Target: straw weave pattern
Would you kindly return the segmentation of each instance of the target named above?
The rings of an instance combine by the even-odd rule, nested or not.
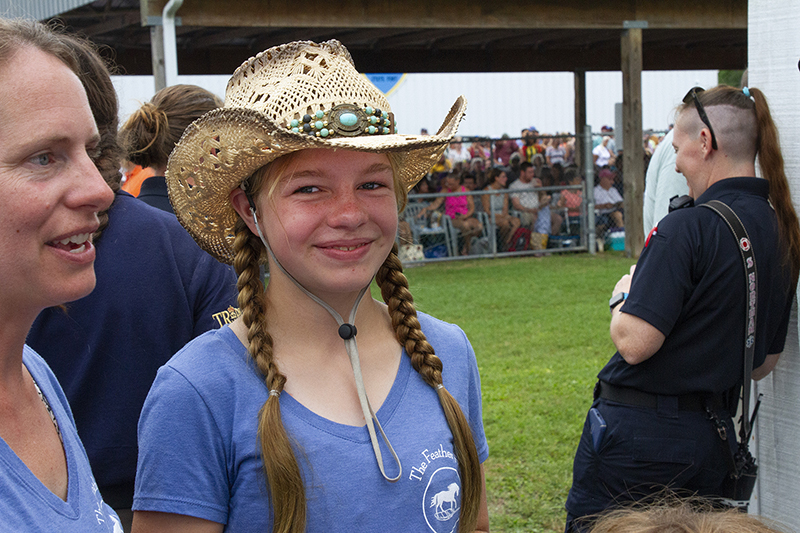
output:
[[[437,133],[429,136],[390,135],[367,135],[324,139],[303,133],[296,133],[287,128],[288,121],[318,109],[327,110],[343,102],[390,111],[388,103],[382,93],[357,72],[346,49],[335,40],[319,44],[308,42],[292,43],[267,50],[250,59],[236,70],[227,86],[225,107],[207,113],[188,127],[169,159],[166,175],[170,199],[178,219],[201,247],[222,262],[233,263],[233,227],[238,216],[229,202],[230,192],[260,168],[286,154],[309,148],[341,149],[381,153],[392,152],[397,155],[400,171],[399,178],[409,190],[427,173],[442,155],[463,117],[466,103],[462,96],[457,99]]]
[[[299,119],[306,114],[312,115],[318,110],[327,111],[336,104],[347,103],[363,107],[368,106],[390,112],[389,104],[384,95],[355,70],[350,54],[338,41],[333,40],[317,44],[306,41],[292,43],[262,52],[246,62],[235,72],[226,89],[226,107],[243,107],[257,110],[286,128],[292,119]],[[268,78],[261,75],[268,65],[271,73]]]

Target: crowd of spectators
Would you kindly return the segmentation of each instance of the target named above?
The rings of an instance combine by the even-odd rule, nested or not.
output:
[[[518,139],[505,134],[498,139],[456,137],[429,174],[411,192],[413,202],[415,194],[449,192],[447,185],[449,177],[461,184],[461,191],[487,191],[487,195],[474,198],[474,218],[481,212],[486,213],[497,231],[498,251],[506,251],[518,227],[535,233],[553,236],[576,234],[581,223],[581,210],[584,198],[582,187],[585,175],[578,166],[582,156],[576,153],[576,140],[574,135],[567,133],[540,134],[535,127],[523,128]],[[624,231],[624,211],[622,205],[622,150],[616,147],[613,128],[603,125],[599,134],[593,137],[592,154],[595,180],[592,186],[595,199],[597,238],[604,242],[612,232]],[[643,137],[646,165],[662,138],[656,134],[648,134]],[[468,233],[474,238],[479,225],[473,223]],[[470,250],[469,243],[460,242],[460,253]],[[512,192],[504,194],[490,192],[506,189]],[[440,207],[445,203],[435,202]]]

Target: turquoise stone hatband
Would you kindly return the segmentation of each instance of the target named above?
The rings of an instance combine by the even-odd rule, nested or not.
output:
[[[297,133],[301,132],[323,138],[336,136],[353,137],[363,135],[383,135],[396,133],[393,113],[388,113],[369,106],[363,107],[351,104],[340,104],[333,107],[328,111],[317,110],[313,115],[307,114],[300,118],[293,119],[286,127]]]

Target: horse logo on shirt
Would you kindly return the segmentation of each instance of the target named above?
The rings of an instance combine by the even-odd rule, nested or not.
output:
[[[427,472],[430,477],[423,495],[422,508],[425,515],[425,519],[431,531],[435,533],[454,533],[458,528],[461,504],[461,482],[457,467],[444,466],[436,469],[433,473]]]
[[[459,486],[455,483],[451,483],[446,490],[436,493],[431,500],[430,507],[435,507],[434,517],[439,521],[448,521],[458,510],[458,505],[456,497],[459,493]]]

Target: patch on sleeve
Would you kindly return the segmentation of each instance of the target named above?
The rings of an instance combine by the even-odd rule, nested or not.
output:
[[[651,237],[655,236],[657,233],[657,226],[653,228],[648,235],[645,242],[645,249],[648,245]]]

